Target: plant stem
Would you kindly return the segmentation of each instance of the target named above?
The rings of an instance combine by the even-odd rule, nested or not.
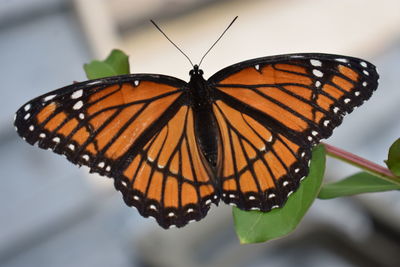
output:
[[[325,143],[322,143],[325,147],[327,154],[330,156],[338,159],[360,168],[375,175],[376,176],[393,183],[400,185],[400,178],[393,175],[390,170],[384,167],[365,159],[336,147]]]

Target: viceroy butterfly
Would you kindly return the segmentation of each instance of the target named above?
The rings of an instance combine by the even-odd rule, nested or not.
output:
[[[369,98],[377,87],[378,75],[374,65],[364,60],[346,56],[315,53],[302,53],[258,58],[241,62],[222,69],[207,80],[203,79],[203,72],[196,64],[190,72],[190,82],[168,76],[156,74],[132,74],[105,78],[76,83],[40,96],[26,103],[16,113],[15,126],[19,135],[31,145],[37,143],[40,148],[52,150],[56,153],[65,155],[73,164],[89,166],[90,171],[114,178],[115,188],[121,192],[127,205],[136,207],[141,215],[154,217],[163,228],[174,226],[181,227],[193,220],[197,221],[205,217],[212,203],[217,204],[221,201],[235,205],[241,209],[266,211],[283,206],[289,195],[297,189],[301,181],[308,173],[312,147],[322,139],[330,136],[333,129],[342,122],[342,117]]]

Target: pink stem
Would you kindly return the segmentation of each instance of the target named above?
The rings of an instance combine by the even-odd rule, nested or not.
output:
[[[361,168],[370,172],[386,180],[397,183],[400,183],[400,179],[392,174],[390,170],[384,167],[365,159],[351,153],[343,150],[331,145],[324,143],[322,143],[325,147],[327,154],[331,156]]]

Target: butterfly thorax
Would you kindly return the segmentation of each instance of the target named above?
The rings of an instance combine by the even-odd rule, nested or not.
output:
[[[203,77],[203,72],[196,64],[193,69],[189,73],[191,77],[189,83],[189,101],[194,113],[195,130],[198,144],[205,158],[214,170],[215,170],[217,162],[218,154],[219,133],[217,123],[212,111],[213,95],[213,89],[209,86],[207,82]]]

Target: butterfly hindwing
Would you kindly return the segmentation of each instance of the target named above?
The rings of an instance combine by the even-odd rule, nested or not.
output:
[[[205,216],[212,202],[218,203],[218,199],[213,182],[213,175],[203,163],[194,132],[193,110],[187,106],[182,106],[179,110],[160,131],[141,148],[139,153],[131,160],[123,165],[122,180],[116,180],[116,187],[124,193],[124,199],[127,204],[136,206],[143,216],[153,216],[162,227],[167,228],[174,226],[181,227],[193,220],[199,220]]]
[[[214,111],[218,121],[223,145],[222,160],[219,165],[223,193],[222,198],[225,202],[237,204],[240,209],[259,209],[265,211],[282,206],[290,194],[297,189],[300,180],[307,175],[312,146],[318,143],[320,139],[330,137],[333,129],[341,123],[342,117],[369,98],[377,87],[378,75],[373,65],[365,61],[350,57],[322,54],[294,54],[254,59],[235,64],[216,73],[208,81],[209,85],[215,89]]]

